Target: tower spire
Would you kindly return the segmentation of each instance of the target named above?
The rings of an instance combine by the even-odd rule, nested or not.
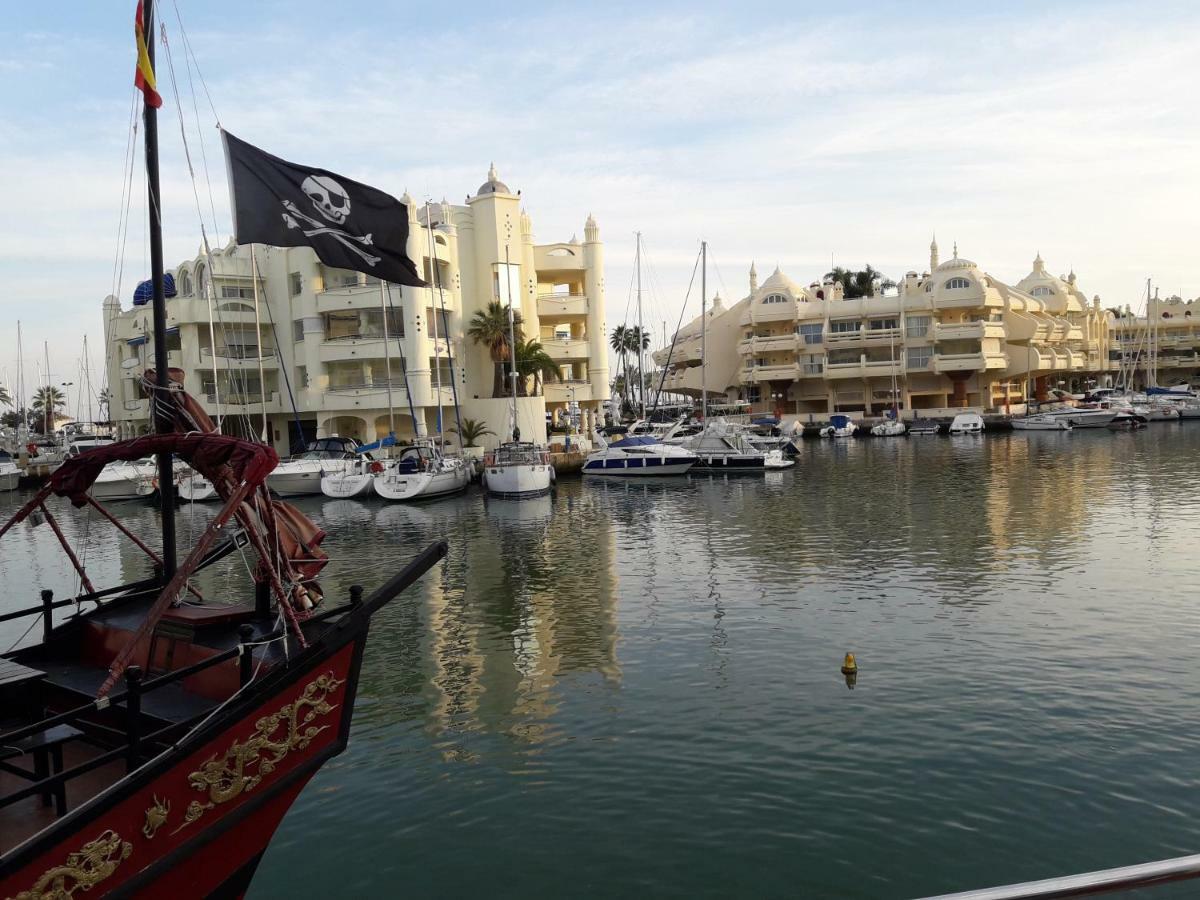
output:
[[[930,270],[931,272],[936,269],[939,263],[939,252],[936,240],[936,234],[933,234],[930,246]]]
[[[758,278],[755,264],[752,260],[752,263],[749,272],[750,293],[753,294],[757,292],[758,288]]]

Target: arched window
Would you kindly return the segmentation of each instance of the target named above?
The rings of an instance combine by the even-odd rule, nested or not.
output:
[[[933,290],[933,283],[934,282],[930,281],[925,284],[924,291],[927,293],[931,293]]]
[[[216,312],[254,312],[254,306],[241,302],[231,301],[219,304],[216,308]]]
[[[1049,296],[1054,294],[1056,292],[1050,287],[1042,285],[1034,288],[1030,292],[1032,296]]]
[[[948,290],[955,290],[968,289],[971,287],[971,283],[969,279],[961,277],[950,278],[943,287]]]
[[[180,296],[190,296],[192,293],[192,283],[190,274],[186,268],[181,267],[178,271],[176,280],[178,292]]]
[[[197,291],[200,297],[208,297],[208,288],[209,282],[207,268],[202,264],[196,268],[196,283]]]
[[[764,304],[770,304],[787,303],[789,299],[785,296],[780,294],[769,294],[763,298],[761,302]]]

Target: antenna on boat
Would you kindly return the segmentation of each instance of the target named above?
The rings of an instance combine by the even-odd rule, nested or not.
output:
[[[706,363],[706,332],[707,328],[706,313],[707,296],[706,291],[707,249],[707,242],[702,240],[701,249],[702,264],[701,269],[701,323],[702,327],[701,334],[701,404],[702,418],[706,428],[708,423],[707,416]]]
[[[155,376],[155,395],[151,399],[151,411],[156,433],[167,433],[175,430],[169,404],[161,401],[159,394],[169,389],[165,299],[163,269],[162,218],[158,148],[157,111],[148,94],[144,92],[143,107],[151,269]],[[158,482],[160,486],[163,584],[169,583],[176,570],[175,499],[173,490],[172,457],[169,449],[157,453]],[[154,0],[145,0],[143,12],[143,34],[153,36],[153,16]],[[156,42],[152,38],[144,41],[150,66],[153,72]]]

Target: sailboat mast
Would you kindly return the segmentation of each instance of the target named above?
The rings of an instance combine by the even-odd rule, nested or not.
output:
[[[23,360],[22,326],[19,319],[17,325],[17,407],[23,416],[18,428],[18,436],[20,436],[23,428],[27,431],[27,413],[25,393],[24,365]],[[21,441],[22,448],[26,442]]]
[[[83,380],[84,388],[87,392],[88,422],[94,422],[93,403],[93,394],[91,381],[90,356],[88,345],[88,338],[85,333],[84,338],[83,362],[84,374]]]
[[[505,289],[506,293],[510,343],[509,356],[512,398],[512,409],[513,429],[512,438],[514,442],[519,440],[519,427],[517,423],[518,414],[517,407],[517,380],[518,376],[515,357],[516,353],[515,324],[511,289],[512,283],[510,267],[510,252],[507,242],[505,248]]]
[[[153,298],[153,329],[157,391],[168,390],[168,354],[166,336],[166,314],[163,269],[162,216],[158,150],[157,111],[145,96],[143,106],[149,225],[149,236]],[[176,571],[175,496],[173,489],[172,456],[168,450],[157,453],[158,483],[160,487],[162,546],[162,576],[164,583],[170,582]],[[167,433],[174,430],[169,404],[159,402],[155,395],[151,400],[151,411],[156,433]],[[153,21],[154,0],[145,0],[143,11],[143,30],[150,66],[154,66],[155,48]],[[215,351],[214,344],[214,383],[216,379]],[[208,280],[212,283],[211,271]]]
[[[395,423],[391,377],[390,352],[390,341],[388,331],[388,303],[386,283],[381,279],[379,282],[380,290],[382,323],[386,373],[386,389],[389,419],[389,433],[395,436]],[[414,414],[413,423],[414,434],[419,436],[420,431]]]
[[[267,403],[268,397],[265,387],[265,382],[262,347],[262,335],[260,317],[258,272],[256,258],[255,245],[251,244],[251,261],[256,334],[255,341],[262,411],[262,439],[264,443],[271,444],[267,415]]]
[[[429,318],[431,322],[432,339],[434,347],[435,375],[435,380],[437,392],[437,417],[439,452],[444,453],[444,433],[442,411],[442,389],[440,363],[440,356],[438,345],[437,313],[434,309],[432,293],[430,291],[430,307],[432,314]],[[437,263],[434,240],[432,232],[432,214],[430,203],[426,202],[426,227],[429,251],[431,282],[436,280]]]
[[[640,418],[645,419],[646,414],[645,403],[644,356],[643,349],[644,345],[643,332],[642,306],[641,264],[641,231],[636,233],[637,310],[638,318],[637,338],[638,346],[638,390],[641,412]]]
[[[701,322],[702,326],[701,335],[701,355],[702,363],[701,367],[702,419],[707,427],[707,408],[706,367],[707,362],[706,351],[706,331],[707,327],[706,314],[707,293],[706,288],[707,254],[707,242],[702,240],[701,251],[702,260],[701,273],[701,297],[702,309]]]
[[[53,432],[52,423],[53,409],[51,375],[48,354],[48,341],[44,341],[45,378],[46,382],[45,398],[43,404],[44,432],[48,438]]]

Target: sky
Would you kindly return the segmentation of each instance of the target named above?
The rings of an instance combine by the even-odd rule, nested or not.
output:
[[[1074,268],[1082,289],[1111,306],[1137,303],[1148,276],[1168,294],[1200,295],[1193,243],[1200,137],[1200,5],[1193,3],[1020,2],[674,3],[403,4],[383,2],[168,0],[162,9],[180,101],[161,44],[159,62],[166,265],[195,255],[202,221],[220,242],[230,234],[228,196],[215,123],[285,158],[328,168],[394,193],[460,202],[484,180],[490,162],[525,201],[538,242],[570,239],[594,213],[606,245],[609,326],[629,317],[635,231],[644,233],[646,325],[675,330],[701,239],[710,242],[710,288],[732,302],[745,296],[751,260],[764,280],[776,265],[805,285],[835,265],[872,265],[892,277],[927,268],[930,236],[1010,283],[1026,275],[1038,251],[1056,275]],[[51,381],[68,382],[69,414],[78,414],[83,338],[89,336],[94,391],[103,379],[101,301],[119,284],[123,304],[149,272],[140,154],[123,254],[117,250],[132,97],[134,0],[62,0],[54,4],[13,4],[0,24],[0,153],[6,207],[0,221],[0,382],[12,386],[16,373],[16,320],[22,323],[28,381],[43,377],[33,363],[48,343]],[[181,109],[196,177],[194,192],[179,137]],[[185,69],[185,35],[208,90]],[[684,318],[699,314],[699,297],[692,291]]]

